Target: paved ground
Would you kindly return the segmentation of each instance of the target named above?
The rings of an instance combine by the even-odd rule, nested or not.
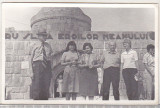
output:
[[[63,98],[56,97],[58,98],[50,98],[50,100],[65,100],[64,96]],[[101,96],[99,97],[100,96],[96,96],[95,95],[94,100],[102,100],[102,97]],[[125,96],[120,96],[120,99],[123,100],[127,100],[127,97]],[[77,100],[84,100],[84,98],[79,96],[78,95]],[[109,100],[110,98],[110,100],[114,100],[114,96],[110,96]],[[88,98],[87,99],[88,101]]]

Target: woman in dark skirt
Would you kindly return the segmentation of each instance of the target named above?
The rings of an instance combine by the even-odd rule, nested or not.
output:
[[[98,62],[97,55],[92,52],[93,48],[91,44],[92,43],[84,43],[83,48],[84,52],[85,53],[81,55],[80,60],[81,64],[79,64],[80,69],[81,71],[80,70],[79,89],[79,94],[85,98],[85,100],[88,95],[89,99],[89,100],[93,100],[95,95],[96,97],[98,94],[98,77],[97,68],[101,65]]]
[[[67,46],[66,51],[67,52],[64,52],[61,59],[61,64],[65,66],[66,66],[64,70],[63,79],[63,83],[62,92],[66,94],[66,100],[70,100],[70,97],[72,97],[72,100],[76,100],[77,94],[79,91],[79,74],[78,76],[79,71],[77,66],[78,62],[79,55],[77,51],[76,45],[74,41],[70,41]]]

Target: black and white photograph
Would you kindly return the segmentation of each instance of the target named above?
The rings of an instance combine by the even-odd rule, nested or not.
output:
[[[55,104],[59,103],[64,104],[134,104],[151,105],[158,104],[158,25],[158,10],[157,5],[153,4],[104,4],[52,3],[4,3],[2,9],[3,14],[2,22],[3,36],[2,34],[3,54],[3,59],[2,86],[2,103],[13,104],[17,103],[22,104]]]

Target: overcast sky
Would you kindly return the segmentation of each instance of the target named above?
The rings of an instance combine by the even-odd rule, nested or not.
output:
[[[154,28],[155,22],[155,13],[153,8],[81,8],[85,14],[89,16],[91,18],[92,22],[92,31],[154,31],[155,27]],[[38,7],[17,7],[11,8],[8,7],[4,10],[5,14],[5,26],[8,27],[15,27],[16,30],[30,30],[30,21],[31,17],[38,13],[38,11],[42,8]]]

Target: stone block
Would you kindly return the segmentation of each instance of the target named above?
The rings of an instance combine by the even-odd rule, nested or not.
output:
[[[13,41],[7,41],[9,42],[5,42],[5,49],[13,49]]]
[[[30,41],[25,41],[24,44],[25,49],[30,48]]]
[[[16,55],[23,56],[25,55],[25,50],[18,50],[18,54]]]
[[[20,74],[21,72],[21,63],[19,62],[15,62],[14,65],[13,72],[16,74]]]
[[[13,55],[14,51],[14,50],[9,49],[5,49],[5,55]]]
[[[14,66],[14,62],[5,62],[5,68],[13,68]]]
[[[7,58],[5,59],[7,63],[8,62],[13,62],[14,60],[13,61],[13,56],[11,55],[6,55],[5,57]]]
[[[21,74],[13,74],[12,77],[12,86],[19,87],[17,86],[22,86],[22,82],[23,83],[21,78]]]
[[[8,86],[12,86],[12,74],[5,74],[5,85]]]
[[[23,86],[25,87],[20,87],[20,93],[25,93],[29,92],[29,86]]]
[[[23,51],[25,51],[25,55],[31,55],[32,48],[31,50],[31,48],[27,48]]]
[[[11,55],[16,56],[18,55],[18,50],[14,49],[13,52],[14,53]]]
[[[19,61],[19,56],[12,54],[14,55],[6,55],[6,62],[12,62]]]
[[[11,98],[12,100],[19,99],[24,99],[24,97],[23,93],[11,93]]]
[[[30,86],[32,82],[32,81],[31,77],[22,77],[22,81],[21,85],[24,86]]]
[[[22,77],[31,77],[32,75],[31,69],[22,69],[21,72]]]
[[[29,87],[27,86],[23,86],[25,87],[12,87],[12,88],[11,92],[14,93],[25,93],[29,91]]]
[[[25,60],[25,56],[19,56],[19,61],[24,61]]]
[[[17,50],[24,50],[25,48],[24,42],[15,42],[14,45],[14,49]]]
[[[116,40],[116,45],[117,49],[123,49],[124,48],[123,45],[123,41],[119,40]]]
[[[25,61],[30,61],[30,55],[25,55],[24,58]]]
[[[14,68],[5,68],[5,74],[12,74],[14,72],[13,69]]]
[[[20,87],[12,87],[11,93],[20,93]]]
[[[100,41],[95,41],[97,42],[92,42],[92,45],[94,49],[104,48],[104,46],[102,42]]]
[[[24,99],[30,99],[31,97],[30,96],[30,92],[26,92],[28,93],[24,93]]]
[[[20,62],[19,56],[13,56],[14,61],[18,62],[19,60]]]
[[[6,90],[5,99],[7,100],[11,99],[11,97],[12,87],[6,87],[5,90]]]

